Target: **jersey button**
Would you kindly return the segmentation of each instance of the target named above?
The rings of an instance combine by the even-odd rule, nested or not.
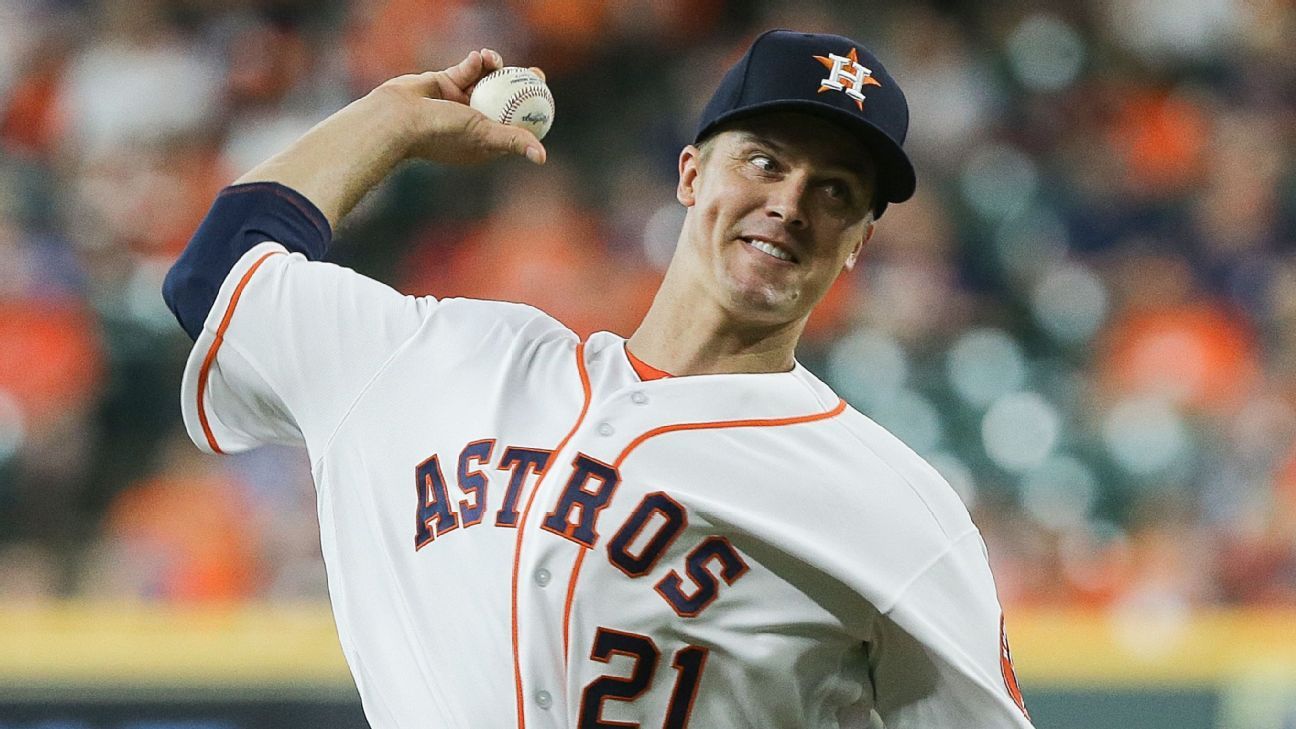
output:
[[[597,432],[602,436],[611,436],[615,431],[612,425],[607,422],[601,422],[597,428]]]
[[[551,582],[551,574],[546,568],[538,568],[534,574],[534,580],[536,584],[542,588],[546,587]]]
[[[635,391],[631,393],[630,398],[633,403],[641,405],[647,403],[648,399],[647,395],[640,391]]]
[[[535,703],[542,709],[548,710],[552,705],[552,698],[549,692],[545,690],[538,690],[535,695]]]

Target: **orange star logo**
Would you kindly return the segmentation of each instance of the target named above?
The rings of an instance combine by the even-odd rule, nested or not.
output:
[[[825,66],[829,71],[828,77],[821,80],[818,93],[829,91],[844,91],[855,103],[862,112],[864,96],[862,89],[865,85],[881,86],[880,82],[873,78],[871,69],[859,65],[857,49],[852,48],[845,57],[830,52],[827,56],[813,56],[813,58]]]

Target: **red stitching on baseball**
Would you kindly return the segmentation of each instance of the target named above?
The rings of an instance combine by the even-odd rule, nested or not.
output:
[[[510,98],[506,105],[500,121],[504,124],[508,124],[511,120],[512,116],[525,100],[539,96],[542,96],[548,100],[551,107],[553,106],[554,102],[551,94],[546,86],[533,86],[527,88]]]
[[[501,68],[482,77],[477,83],[480,84],[490,79],[507,74],[515,73],[515,69],[508,67]]]

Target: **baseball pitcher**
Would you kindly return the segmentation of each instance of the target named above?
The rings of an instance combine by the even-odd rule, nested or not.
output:
[[[406,158],[467,165],[512,153],[543,164],[547,150],[526,129],[494,123],[466,104],[476,80],[504,64],[493,50],[474,51],[451,69],[395,78],[346,107],[223,191],[166,280],[164,297],[195,344],[184,372],[182,406],[189,435],[202,450],[227,454],[274,442],[303,445],[312,467],[329,589],[341,644],[373,727],[408,729],[863,727],[874,717],[891,729],[1030,727],[1015,677],[983,541],[961,501],[929,465],[797,363],[793,352],[809,315],[836,278],[852,268],[886,206],[912,196],[915,174],[903,150],[909,111],[898,83],[863,45],[842,36],[773,31],[760,36],[723,79],[702,115],[695,141],[679,153],[677,199],[688,210],[676,251],[650,310],[629,340],[604,331],[583,340],[544,312],[519,303],[407,296],[347,269],[321,262],[334,227],[363,194]],[[616,286],[613,276],[588,286]]]

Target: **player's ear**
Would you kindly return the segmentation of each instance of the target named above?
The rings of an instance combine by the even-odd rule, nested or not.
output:
[[[677,185],[677,200],[686,207],[692,207],[696,200],[696,184],[698,169],[701,159],[701,151],[695,145],[686,145],[680,153],[679,162],[679,179]]]
[[[873,213],[869,211],[867,224],[863,234],[853,247],[846,260],[844,266],[845,271],[851,271],[855,266],[863,247],[873,235],[875,228],[875,224],[873,218]]]

